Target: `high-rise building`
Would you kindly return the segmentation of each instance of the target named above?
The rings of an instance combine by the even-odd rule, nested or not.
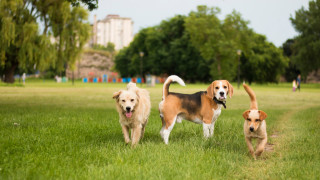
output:
[[[121,49],[124,47],[129,45],[133,38],[133,21],[129,18],[120,17],[119,15],[107,15],[105,19],[96,21],[96,14],[94,17],[93,31],[92,44],[96,44],[100,45],[107,46],[108,42],[114,43],[116,51],[117,50]]]

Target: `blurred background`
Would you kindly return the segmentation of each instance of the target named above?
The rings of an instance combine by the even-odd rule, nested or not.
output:
[[[178,75],[188,82],[209,82],[216,79],[225,79],[235,82],[243,82],[271,83],[301,81],[307,83],[320,82],[320,74],[318,70],[320,66],[320,0],[309,1],[305,0],[261,1],[245,0],[241,1],[231,0],[217,0],[213,1],[203,0],[150,1],[144,0],[131,1],[125,0],[116,1],[80,0],[0,0],[0,80],[6,83],[25,82],[25,78],[54,79],[58,82],[65,82],[71,79],[79,79],[83,82],[123,82],[132,81],[144,84],[151,76],[155,83],[160,83],[169,75],[174,74]]]

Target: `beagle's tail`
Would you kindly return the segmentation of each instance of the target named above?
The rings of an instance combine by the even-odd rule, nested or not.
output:
[[[243,85],[243,86],[245,90],[248,94],[250,97],[251,102],[250,105],[250,109],[252,109],[257,110],[258,108],[256,97],[255,93],[254,92],[248,85],[244,84]]]
[[[172,82],[176,82],[183,86],[185,86],[185,84],[183,80],[179,77],[175,75],[172,75],[168,77],[165,82],[163,86],[163,94],[162,98],[163,100],[168,96],[169,92],[169,87]]]

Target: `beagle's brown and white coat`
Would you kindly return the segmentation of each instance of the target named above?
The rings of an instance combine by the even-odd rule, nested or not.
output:
[[[231,84],[226,80],[219,80],[213,81],[207,89],[207,91],[202,91],[192,94],[185,94],[169,92],[169,87],[172,82],[178,82],[180,85],[185,86],[185,84],[181,78],[175,75],[173,75],[168,77],[163,86],[163,93],[162,100],[159,105],[160,116],[162,121],[162,128],[160,132],[161,136],[166,144],[168,144],[169,137],[170,133],[174,126],[176,122],[181,123],[182,119],[186,120],[203,125],[203,129],[204,137],[207,138],[212,137],[214,133],[214,126],[215,122],[221,113],[221,107],[224,106],[224,108],[228,93],[230,98],[231,98],[233,94],[233,88]]]

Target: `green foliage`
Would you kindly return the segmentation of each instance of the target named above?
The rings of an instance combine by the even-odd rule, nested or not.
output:
[[[98,8],[98,0],[66,0],[68,1],[74,6],[78,6],[76,7],[80,6],[80,3],[87,5],[89,10],[91,11]]]
[[[68,63],[72,67],[79,56],[84,45],[89,37],[90,25],[84,22],[88,15],[86,10],[80,7],[71,8],[70,3],[63,0],[58,0],[54,1],[50,0],[28,0],[24,1],[18,0],[4,0],[0,2],[0,74],[5,74],[5,82],[14,82],[13,76],[15,72],[27,72],[33,67],[37,67],[38,70],[43,71],[51,66],[59,72],[63,71]],[[38,22],[43,23],[44,29],[41,36],[39,32]],[[52,42],[53,38],[55,42]]]
[[[99,44],[95,44],[93,47],[93,49],[98,50],[106,51],[112,54],[115,52],[115,46],[112,42],[108,42],[107,46],[104,46]]]
[[[314,0],[309,2],[309,9],[302,8],[295,12],[295,17],[291,17],[290,19],[294,27],[300,34],[295,38],[295,42],[293,48],[294,53],[293,53],[292,61],[296,64],[297,68],[301,70],[302,76],[305,77],[311,72],[320,68],[320,36],[320,0]]]
[[[207,81],[209,70],[207,64],[198,51],[190,42],[190,35],[185,29],[184,25],[186,16],[178,15],[166,21],[162,21],[160,25],[143,29],[136,35],[130,46],[120,51],[116,57],[115,61],[116,65],[115,68],[120,72],[122,76],[132,76],[140,74],[140,63],[143,62],[143,74],[163,75],[176,74],[190,81]],[[144,52],[144,56],[140,58],[139,53],[140,51]]]
[[[231,81],[235,80],[237,75],[237,68],[239,64],[237,50],[242,50],[241,67],[243,72],[241,78],[249,81],[266,82],[277,82],[284,69],[287,65],[287,59],[283,57],[282,51],[274,46],[273,44],[266,41],[265,37],[258,34],[248,27],[248,22],[242,19],[240,14],[234,11],[223,20],[220,20],[217,15],[221,11],[217,8],[209,8],[205,6],[199,6],[197,12],[191,12],[188,17],[178,15],[166,21],[162,21],[160,25],[143,29],[136,35],[130,46],[120,51],[115,60],[117,70],[124,76],[132,76],[140,74],[140,62],[142,61],[144,74],[149,73],[157,75],[165,75],[176,74],[187,80],[194,82],[199,81],[207,82],[217,79],[227,79]],[[139,57],[139,51],[144,51],[144,57]],[[248,74],[247,71],[253,71]]]
[[[281,75],[285,72],[285,67],[286,69],[289,59],[283,56],[283,51],[275,46],[271,43],[267,42],[265,36],[257,34],[253,34],[252,39],[252,48],[250,53],[246,54],[242,54],[241,59],[241,77],[246,80],[250,83],[254,81],[259,83],[268,82],[278,82]]]
[[[284,44],[283,42],[282,48],[285,56],[289,58],[289,62],[288,66],[285,71],[284,76],[288,82],[295,80],[300,73],[300,71],[297,66],[293,61],[292,58],[293,52],[293,48],[295,40],[293,39],[288,39]]]
[[[49,37],[40,35],[38,33],[38,27],[35,16],[32,11],[28,8],[26,3],[30,3],[30,2],[15,0],[4,0],[0,2],[0,61],[0,65],[2,68],[1,74],[6,74],[5,81],[8,82],[14,82],[13,75],[17,68],[26,70],[29,67],[33,67],[35,63],[41,71],[45,69],[52,60],[53,54],[55,52],[53,46],[49,41]]]
[[[236,75],[236,69],[238,64],[236,51],[240,49],[243,51],[247,51],[249,42],[249,35],[251,31],[247,26],[248,22],[242,20],[241,15],[235,11],[228,15],[226,17],[222,22],[217,16],[220,11],[218,8],[209,8],[205,6],[198,6],[198,12],[191,12],[189,16],[186,20],[186,30],[190,33],[191,41],[196,48],[200,51],[202,55],[210,65],[210,73],[213,79],[226,79],[233,80]]]

